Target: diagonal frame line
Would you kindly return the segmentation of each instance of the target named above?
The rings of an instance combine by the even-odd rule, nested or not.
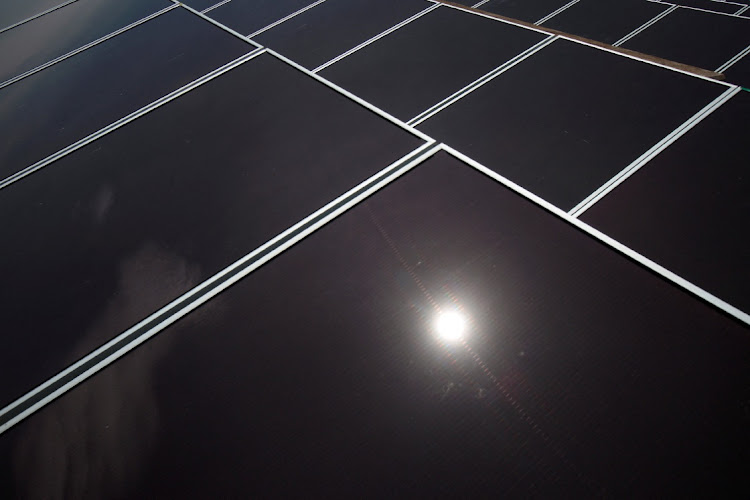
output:
[[[730,59],[725,63],[715,70],[715,72],[720,73],[724,73],[728,69],[747,55],[750,51],[750,45]]]
[[[559,38],[557,35],[551,35],[522,52],[486,74],[424,111],[407,122],[410,126],[417,126],[451,105],[492,80],[550,44]]]
[[[572,217],[577,218],[646,164],[669,146],[680,138],[731,98],[742,89],[736,86],[725,91],[668,135],[601,186],[567,213]]]
[[[204,14],[213,10],[230,2],[232,1],[230,0],[222,0],[217,3],[202,10],[201,13]]]
[[[343,213],[414,168],[440,149],[433,141],[429,141],[350,190],[247,255],[181,296],[12,403],[0,411],[0,435],[16,424],[79,384],[214,297]]]
[[[319,0],[306,6],[266,26],[246,36],[251,38],[260,34],[278,25],[283,23],[292,18],[296,17],[296,16],[325,2],[327,0]]]
[[[9,30],[45,15],[68,5],[79,0],[67,0],[67,1],[31,16],[27,18],[5,27],[0,29],[0,33],[2,33]]]
[[[148,21],[177,7],[177,5],[170,5],[141,19],[108,34],[71,51],[16,76],[0,83],[0,89],[1,89],[18,81],[79,53],[112,38]]]
[[[188,92],[226,72],[264,53],[266,49],[256,49],[216,69],[185,85],[108,125],[94,132],[74,143],[4,179],[0,180],[0,190],[47,166],[103,136],[115,130]]]
[[[313,73],[317,73],[354,53],[376,41],[386,36],[400,28],[425,15],[441,6],[438,2],[406,19],[386,30],[354,47],[312,70]]]
[[[536,25],[540,25],[551,19],[557,15],[571,7],[581,0],[573,0],[571,1],[534,23]]]
[[[673,5],[662,12],[653,17],[653,18],[631,32],[624,36],[619,40],[612,44],[613,46],[618,47],[642,32],[668,15],[678,9],[677,5]]]
[[[632,54],[585,41],[577,37],[560,33],[556,33],[557,37],[568,41],[610,53],[637,61],[666,69],[670,71],[681,73],[691,77],[701,79],[729,87],[733,87],[733,85],[698,74],[664,64]],[[538,32],[548,36],[551,34],[549,30],[542,29],[541,27],[535,28],[525,24],[520,24],[511,20],[499,17],[478,11],[471,10],[468,8],[453,4],[444,4],[444,6],[469,13],[529,30]]]
[[[443,143],[441,149],[502,184],[510,189],[604,244],[657,274],[667,281],[686,291],[745,324],[750,326],[750,315],[728,303],[632,249],[562,210],[494,171]]]
[[[660,0],[646,0],[646,1],[659,4],[666,5],[671,5],[676,6],[681,9],[686,9],[699,11],[708,13],[712,14],[728,16],[732,17],[736,17],[736,12],[734,13],[721,12],[697,7],[690,6],[677,4]],[[731,3],[721,1],[720,3]],[[740,3],[736,5],[741,5]]]
[[[318,74],[314,73],[306,68],[280,54],[270,49],[266,49],[267,53],[277,58],[304,73],[310,77],[322,83],[330,88],[356,102],[362,106],[424,140],[429,141],[433,140],[432,138],[420,131],[381,109],[355,95]]]
[[[247,37],[223,24],[216,21],[204,14],[196,10],[189,6],[182,3],[177,0],[172,0],[175,4],[187,10],[195,15],[212,24],[227,32],[244,41],[260,49],[264,48],[264,47]]]

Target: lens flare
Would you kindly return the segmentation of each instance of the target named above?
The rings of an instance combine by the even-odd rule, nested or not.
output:
[[[464,316],[457,312],[442,312],[437,318],[435,324],[435,331],[442,340],[450,342],[457,342],[463,340],[466,327],[466,320]]]

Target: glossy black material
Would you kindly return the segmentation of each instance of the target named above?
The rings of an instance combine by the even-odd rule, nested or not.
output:
[[[689,9],[678,9],[623,44],[623,47],[706,69],[715,70],[744,49],[750,44],[750,20],[737,17],[710,13]]]
[[[750,313],[750,251],[743,241],[750,209],[747,140],[750,135],[750,92],[741,92],[720,108],[582,215],[582,219],[729,303]]]
[[[491,0],[477,8],[479,9],[512,18],[534,23],[540,20],[570,2],[570,0]],[[478,2],[471,2],[472,5]]]
[[[233,0],[228,3],[209,11],[207,15],[217,21],[245,35],[251,34],[311,4],[315,0]]]
[[[63,3],[67,0],[5,0],[0,3],[0,30],[39,14]]]
[[[742,86],[746,88],[750,88],[750,55],[746,55],[734,64],[728,69],[724,71],[725,76],[727,81]]]
[[[408,120],[545,38],[547,35],[451,8],[441,7],[415,20],[403,27],[323,70],[320,74],[401,119]]]
[[[166,0],[79,0],[67,6],[0,34],[0,83],[76,49],[172,4]]]
[[[0,300],[4,306],[2,347],[0,351],[0,405],[7,403],[181,294],[422,144],[421,140],[269,55],[262,55],[219,77],[0,191],[0,222],[5,236],[0,251]]]
[[[0,180],[40,160],[74,142],[255,48],[183,9],[173,9],[130,30],[0,90]]]
[[[676,5],[699,8],[721,13],[733,14],[743,7],[734,3],[727,3],[717,0],[671,0],[667,3],[677,4]]]
[[[609,44],[613,44],[659,14],[667,10],[670,6],[642,0],[629,1],[619,0],[582,0],[542,24],[547,28],[551,28]]]
[[[183,3],[189,6],[198,11],[202,11],[217,4],[223,0],[186,0],[181,3]]]
[[[352,497],[473,498],[685,496],[725,495],[746,473],[750,435],[748,418],[750,345],[746,329],[504,187],[442,153],[260,269],[102,373],[0,437],[1,488],[18,488],[5,497],[77,497],[84,491],[94,497],[171,498]],[[439,310],[461,310],[467,325],[464,342],[440,341],[434,329]]]
[[[433,4],[425,0],[329,0],[255,37],[256,41],[277,51],[311,70],[341,54]]]
[[[723,86],[573,42],[559,39],[423,123],[419,128],[450,145],[563,209],[571,209],[699,110],[727,89]]]

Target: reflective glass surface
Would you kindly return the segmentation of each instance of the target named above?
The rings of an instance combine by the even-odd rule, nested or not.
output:
[[[7,382],[0,386],[0,401],[5,403],[23,393],[273,237],[422,144],[421,140],[268,54],[255,58],[0,191],[0,221],[6,237],[0,251],[0,299],[5,306],[5,325],[0,352],[0,373]]]
[[[12,78],[91,42],[112,32],[173,4],[167,0],[79,0],[62,8],[5,32],[0,33],[0,53],[4,54],[0,60],[0,83]]]
[[[4,0],[0,5],[0,29],[5,28],[34,16],[56,6],[63,4],[67,0]]]
[[[255,48],[230,34],[206,22],[184,9],[173,9],[126,32],[1,89],[0,98],[0,179],[9,176],[88,135]]]
[[[545,34],[445,7],[432,11],[323,70],[320,74],[403,120],[409,120],[545,38]]]
[[[544,23],[543,27],[554,29],[602,42],[609,44],[613,44],[659,14],[667,10],[671,6],[642,0],[581,0]]]
[[[750,44],[750,20],[738,17],[710,13],[689,9],[678,9],[623,44],[623,48],[634,50],[710,70],[715,70],[744,49]]]
[[[233,0],[208,12],[207,15],[217,21],[245,35],[252,34],[314,2],[314,0]]]
[[[84,492],[96,497],[211,497],[403,495],[416,497],[645,496],[723,495],[745,477],[750,437],[747,414],[750,349],[745,328],[468,166],[441,153],[258,270],[139,349],[0,437],[0,488],[22,497],[80,496]]]
[[[750,311],[750,249],[739,242],[741,229],[747,227],[747,217],[750,212],[747,141],[750,134],[750,92],[740,92],[583,214],[582,219],[742,310]]]
[[[564,210],[571,209],[699,110],[726,90],[724,86],[565,40],[559,39],[418,126],[429,135],[445,142]]]
[[[277,51],[309,69],[313,69],[417,13],[433,4],[425,0],[327,0],[327,1],[255,37],[256,41]]]

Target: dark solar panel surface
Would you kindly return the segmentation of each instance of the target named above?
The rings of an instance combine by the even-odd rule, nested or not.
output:
[[[174,9],[166,13],[48,68],[33,74],[0,90],[0,127],[9,132],[0,143],[0,154],[3,160],[0,170],[0,177],[6,178],[176,89],[255,48],[225,32],[217,29],[184,9]]]
[[[79,0],[62,8],[12,29],[0,33],[0,53],[4,54],[0,62],[0,84],[81,47],[171,5],[168,0],[131,0],[124,2],[113,0]],[[71,25],[75,25],[77,29],[71,29]]]
[[[727,84],[425,0],[243,1],[79,0],[53,10],[43,1],[0,6],[0,26],[39,16],[0,33],[0,128],[0,214],[5,236],[0,254],[0,292],[4,321],[0,340],[0,497],[9,498],[340,496],[726,496],[741,487],[750,457],[750,310],[747,263],[746,139],[750,98],[743,89],[749,50],[742,17],[646,1],[482,1],[478,8],[609,43],[617,40],[650,54],[725,72]],[[743,5],[712,1],[714,11]]]
[[[558,40],[423,123],[418,128],[485,164],[491,164],[501,174],[565,210],[569,210],[678,126],[726,90],[724,86],[645,64],[574,42]]]
[[[453,9],[442,8],[430,12],[393,33],[371,44],[354,54],[323,70],[320,74],[405,121],[414,117],[520,53],[545,39],[548,35]]]
[[[669,8],[668,5],[643,1],[603,0],[581,0],[541,25],[545,27],[558,30],[609,44],[613,44]]]
[[[750,20],[739,17],[708,13],[690,9],[678,9],[622,45],[625,48],[656,55],[660,57],[712,70],[719,68],[722,64],[750,45]],[[689,32],[689,36],[683,35]]]

